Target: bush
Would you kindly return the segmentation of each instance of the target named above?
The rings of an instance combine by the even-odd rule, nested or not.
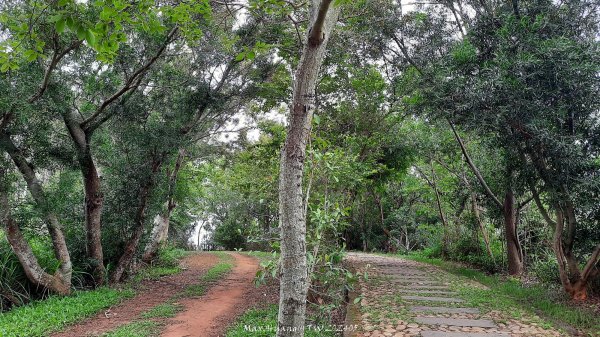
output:
[[[16,305],[21,305],[35,299],[39,299],[46,295],[43,290],[32,285],[27,278],[17,257],[12,250],[4,232],[0,230],[0,312],[5,311]],[[38,237],[34,237],[28,240],[34,254],[37,258],[42,268],[51,274],[55,272],[59,266],[59,263],[54,256],[53,250],[49,241]]]
[[[440,258],[442,255],[442,246],[439,244],[426,248],[422,250],[420,255],[427,258]]]
[[[229,219],[216,227],[214,234],[214,240],[217,244],[222,245],[225,249],[230,250],[241,248],[245,248],[246,239],[244,234],[244,230],[243,226],[236,221]]]
[[[161,247],[158,252],[158,257],[156,265],[166,267],[176,267],[179,265],[179,261],[187,254],[185,250],[170,245],[166,245],[168,246]]]
[[[28,301],[31,296],[29,292],[28,281],[17,258],[13,253],[3,233],[0,230],[0,312],[6,311],[13,306],[22,304]]]
[[[494,273],[500,271],[501,265],[495,260],[503,253],[497,252],[494,259],[487,253],[484,243],[479,240],[475,241],[472,237],[462,237],[456,244],[451,247],[451,252],[449,258],[456,261],[463,262],[474,267],[482,270],[488,273]],[[493,251],[496,247],[492,247]]]
[[[556,259],[548,255],[547,257],[534,261],[530,269],[539,281],[545,283],[549,284],[553,284],[560,283],[559,273],[557,264]]]

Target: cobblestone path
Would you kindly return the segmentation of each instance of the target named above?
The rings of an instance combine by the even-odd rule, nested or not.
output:
[[[564,336],[559,332],[552,329],[537,316],[525,314],[518,310],[507,312],[488,310],[487,306],[470,303],[469,290],[478,293],[477,299],[493,301],[492,294],[481,284],[447,273],[436,267],[401,258],[359,253],[350,253],[347,259],[358,271],[367,272],[368,278],[360,282],[356,290],[356,295],[362,299],[353,309],[354,322],[360,329],[352,335],[356,337],[410,336],[433,337],[455,337]]]

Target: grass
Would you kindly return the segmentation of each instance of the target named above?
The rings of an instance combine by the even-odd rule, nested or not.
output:
[[[219,257],[221,261],[209,269],[200,279],[200,283],[188,286],[185,290],[180,296],[191,297],[197,296],[201,296],[205,293],[208,288],[222,278],[227,274],[233,269],[233,257],[227,253],[221,252],[212,252]]]
[[[156,318],[169,318],[174,317],[178,312],[182,310],[182,305],[176,305],[172,303],[165,303],[161,304],[142,314],[141,317],[145,319]]]
[[[247,311],[240,317],[236,321],[232,327],[226,332],[226,337],[271,337],[275,335],[277,324],[278,307],[275,305],[271,305],[264,309],[251,309]],[[305,337],[328,337],[336,336],[335,332],[327,328],[328,327],[319,327],[321,326],[305,330]]]
[[[272,252],[256,251],[245,251],[239,253],[258,258],[260,262],[272,260],[278,256]]]
[[[161,304],[160,304],[140,315],[141,320],[138,320],[121,326],[112,331],[103,334],[102,337],[148,337],[159,336],[161,324],[158,320],[168,318],[175,317],[177,313],[183,309],[183,307],[172,303],[173,301]]]
[[[499,310],[509,314],[515,318],[520,318],[523,314],[530,313],[541,316],[552,322],[559,327],[566,325],[581,329],[594,336],[600,336],[600,321],[594,313],[568,304],[565,300],[557,297],[556,292],[543,285],[524,285],[517,279],[505,279],[498,276],[491,276],[479,271],[464,267],[439,259],[428,258],[418,255],[403,256],[416,261],[437,266],[452,274],[476,281],[488,287],[490,289],[477,289],[464,284],[456,286],[460,295],[473,305],[490,310]],[[548,325],[548,322],[539,321],[544,325]]]
[[[58,331],[68,325],[76,322],[93,315],[102,310],[118,303],[122,300],[133,296],[134,292],[130,289],[122,290],[112,289],[104,287],[89,291],[77,291],[73,295],[65,297],[53,296],[45,300],[33,302],[27,305],[16,308],[9,312],[0,314],[0,336],[5,337],[41,337],[48,336],[50,332]]]
[[[156,322],[149,320],[144,320],[131,323],[124,325],[110,332],[103,334],[102,337],[146,337],[155,336],[159,333],[160,329],[160,325]]]

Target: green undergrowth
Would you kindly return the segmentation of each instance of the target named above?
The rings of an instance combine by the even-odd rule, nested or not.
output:
[[[480,271],[475,270],[436,258],[427,258],[414,253],[404,257],[416,261],[434,265],[454,275],[472,280],[484,285],[489,289],[482,289],[468,285],[463,282],[453,282],[453,286],[460,293],[460,297],[466,299],[469,304],[487,310],[499,310],[515,318],[520,318],[524,314],[528,314],[545,327],[547,327],[551,321],[556,327],[561,328],[567,325],[583,330],[591,336],[600,336],[600,321],[594,313],[583,308],[570,305],[562,294],[558,294],[557,290],[540,284],[524,285],[517,279],[506,278],[496,275],[488,275]],[[534,318],[540,315],[540,319]]]
[[[159,250],[157,259],[151,266],[141,269],[132,279],[133,283],[138,283],[144,280],[156,280],[162,277],[176,274],[182,271],[182,270],[179,264],[182,258],[192,253],[175,247],[166,247]]]
[[[235,322],[226,333],[226,337],[271,337],[275,335],[277,324],[278,307],[275,305],[271,305],[263,309],[251,309],[247,311],[241,316]],[[320,326],[312,326],[308,322],[304,337],[331,337],[336,336],[336,333],[332,327]]]
[[[122,326],[112,331],[102,335],[102,337],[144,337],[157,336],[160,330],[160,324],[154,321],[150,320],[144,320],[130,323]]]
[[[134,285],[145,279],[157,279],[163,276],[170,275],[180,272],[179,260],[187,254],[184,250],[168,247],[160,250],[157,261],[151,266],[143,269],[128,283],[121,289],[105,287],[92,290],[80,291],[75,291],[72,295],[64,297],[58,296],[51,296],[46,299],[32,302],[26,305],[15,308],[8,312],[0,314],[0,337],[44,337],[53,332],[62,330],[68,326],[78,322],[135,295]],[[142,328],[149,331],[149,325],[131,327],[138,332]],[[113,336],[139,336],[136,334],[118,334]]]
[[[244,251],[246,252],[241,252],[239,253],[257,258],[259,261],[264,262],[272,260],[278,257],[277,253],[272,252],[256,251]]]
[[[158,318],[170,318],[175,317],[177,313],[183,309],[183,306],[179,304],[176,304],[172,301],[170,302],[158,305],[151,309],[141,315],[141,317],[145,319]]]
[[[76,322],[93,315],[102,310],[119,303],[123,299],[133,297],[134,293],[131,289],[120,290],[103,287],[90,291],[78,291],[69,296],[64,297],[56,296],[40,301],[36,301],[14,309],[9,312],[0,314],[0,337],[44,337],[49,335],[49,333],[60,330],[68,325]]]

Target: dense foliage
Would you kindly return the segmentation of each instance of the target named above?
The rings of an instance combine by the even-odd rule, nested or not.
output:
[[[198,243],[201,230],[209,233],[208,241],[227,249],[281,251],[280,170],[290,126],[289,117],[295,90],[293,70],[303,65],[302,48],[310,45],[311,4],[297,1],[205,1],[167,2],[157,7],[154,1],[11,0],[0,3],[0,310],[4,310],[47,296],[121,282],[154,258],[167,240],[186,249]],[[461,1],[405,6],[393,0],[334,1],[330,6],[341,11],[318,73],[317,89],[303,109],[308,112],[309,133],[301,169],[302,215],[306,220],[306,259],[310,285],[307,297],[325,319],[344,298],[344,290],[359,277],[341,265],[345,250],[412,252],[469,263],[491,273],[534,276],[541,282],[560,284],[576,300],[598,292],[600,249],[600,62],[598,0],[490,2]],[[263,277],[280,275],[281,267],[275,262],[265,265]]]

